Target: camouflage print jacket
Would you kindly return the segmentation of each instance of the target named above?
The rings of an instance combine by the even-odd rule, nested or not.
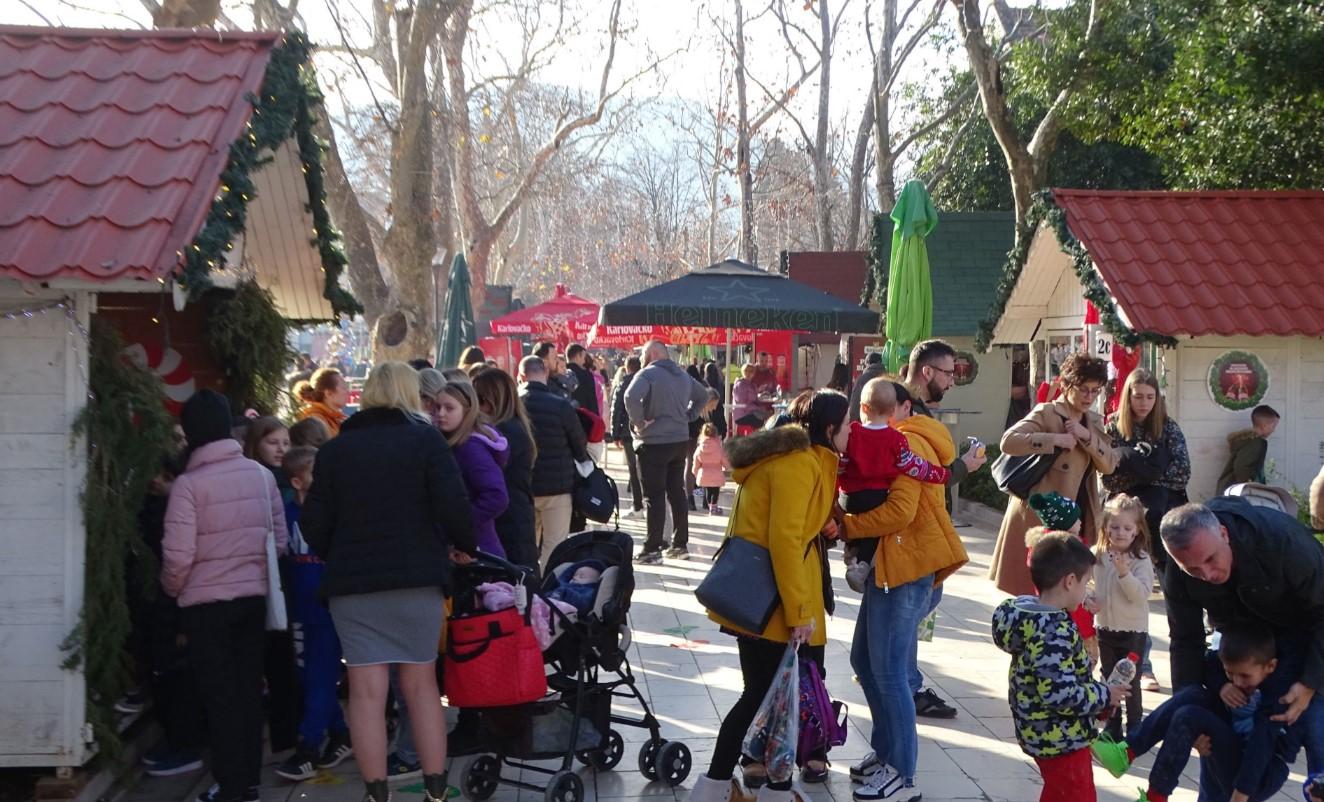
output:
[[[1062,609],[1044,605],[1037,597],[1023,596],[1003,601],[995,610],[992,621],[993,640],[998,647],[1012,655],[1009,677],[1009,700],[1019,742],[1026,753],[1036,757],[1052,757],[1070,753],[1088,746],[1096,736],[1095,718],[1109,703],[1106,683],[1091,680],[1083,642],[1069,614]]]

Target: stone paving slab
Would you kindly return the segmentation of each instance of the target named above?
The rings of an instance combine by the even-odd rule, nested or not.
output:
[[[700,512],[691,516],[691,560],[637,568],[631,615],[633,639],[629,656],[641,690],[661,722],[664,738],[684,740],[694,754],[694,773],[677,789],[646,780],[635,767],[639,745],[648,738],[645,730],[620,726],[626,753],[616,770],[599,772],[577,765],[589,800],[688,800],[694,775],[707,768],[722,715],[739,695],[740,675],[734,642],[709,622],[692,594],[723,534],[727,518]],[[933,643],[920,644],[920,664],[928,683],[961,711],[949,722],[920,718],[919,782],[927,802],[966,800],[1032,802],[1039,797],[1038,771],[1016,744],[1006,700],[1007,658],[988,637],[991,612],[1002,596],[985,577],[996,534],[991,518],[967,507],[961,518],[973,522],[959,530],[972,562],[946,583]],[[869,751],[870,712],[849,667],[849,649],[860,598],[846,587],[839,558],[833,565],[838,611],[828,624],[827,683],[834,696],[850,705],[850,726],[848,743],[833,750],[830,781],[801,789],[810,802],[850,802],[852,789],[847,768]],[[273,775],[277,759],[270,756],[264,769],[262,802],[358,802],[363,792],[354,761],[297,786]],[[127,793],[122,802],[188,802],[211,780],[197,775],[191,780],[146,778]],[[1101,802],[1134,802],[1150,759],[1144,758],[1138,770],[1118,781],[1096,766],[1094,774]],[[1166,624],[1160,599],[1151,603],[1151,632],[1156,633],[1153,659],[1160,682],[1169,688]],[[1196,801],[1196,762],[1194,757],[1172,802]],[[502,786],[492,798],[496,802],[534,802],[544,795]],[[398,783],[393,796],[400,802],[416,802],[423,796],[419,781]],[[1279,800],[1299,800],[1305,758],[1301,759]],[[644,523],[642,519],[622,519],[622,526],[642,544]],[[1166,694],[1145,695],[1145,708],[1150,711]],[[627,715],[639,713],[637,705],[619,704],[615,708]],[[613,453],[613,472],[619,471],[620,456]],[[731,485],[721,503],[729,510]]]

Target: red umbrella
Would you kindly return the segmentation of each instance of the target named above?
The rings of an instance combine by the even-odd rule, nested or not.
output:
[[[568,291],[563,284],[557,283],[553,299],[492,320],[490,324],[492,333],[499,336],[526,334],[541,339],[554,340],[563,346],[573,341],[583,342],[598,317],[599,305],[595,302],[576,295]]]

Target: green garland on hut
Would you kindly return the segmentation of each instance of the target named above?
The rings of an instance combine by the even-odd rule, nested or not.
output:
[[[1092,303],[1098,311],[1103,328],[1112,334],[1118,343],[1131,348],[1145,341],[1161,347],[1176,348],[1176,338],[1149,332],[1134,331],[1123,323],[1113,299],[1098,273],[1086,249],[1068,228],[1065,211],[1053,201],[1051,190],[1038,192],[1027,216],[1027,231],[1036,232],[1045,223],[1052,226],[1062,250],[1071,258],[1072,266],[1083,289],[1083,297]],[[982,352],[988,352],[996,325],[1002,316],[1027,260],[1033,236],[1022,238],[1008,255],[988,314],[980,324],[976,336],[975,347]]]
[[[237,236],[245,230],[248,204],[256,192],[252,175],[271,159],[264,153],[276,148],[293,134],[296,139],[310,202],[308,209],[314,221],[313,243],[318,247],[325,276],[323,295],[336,315],[355,315],[364,310],[357,300],[339,285],[339,277],[349,263],[327,210],[322,154],[327,147],[313,134],[314,110],[323,100],[310,67],[310,46],[304,34],[292,31],[272,51],[259,96],[247,96],[254,109],[244,134],[230,145],[228,162],[220,177],[220,185],[204,223],[195,240],[182,252],[183,265],[180,278],[191,300],[197,300],[213,285],[209,274],[221,264]]]

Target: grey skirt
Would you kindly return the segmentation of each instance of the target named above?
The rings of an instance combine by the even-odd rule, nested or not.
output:
[[[435,587],[421,587],[333,597],[329,601],[329,608],[341,645],[346,664],[350,666],[402,663],[420,664],[436,660],[444,610],[442,590]]]

